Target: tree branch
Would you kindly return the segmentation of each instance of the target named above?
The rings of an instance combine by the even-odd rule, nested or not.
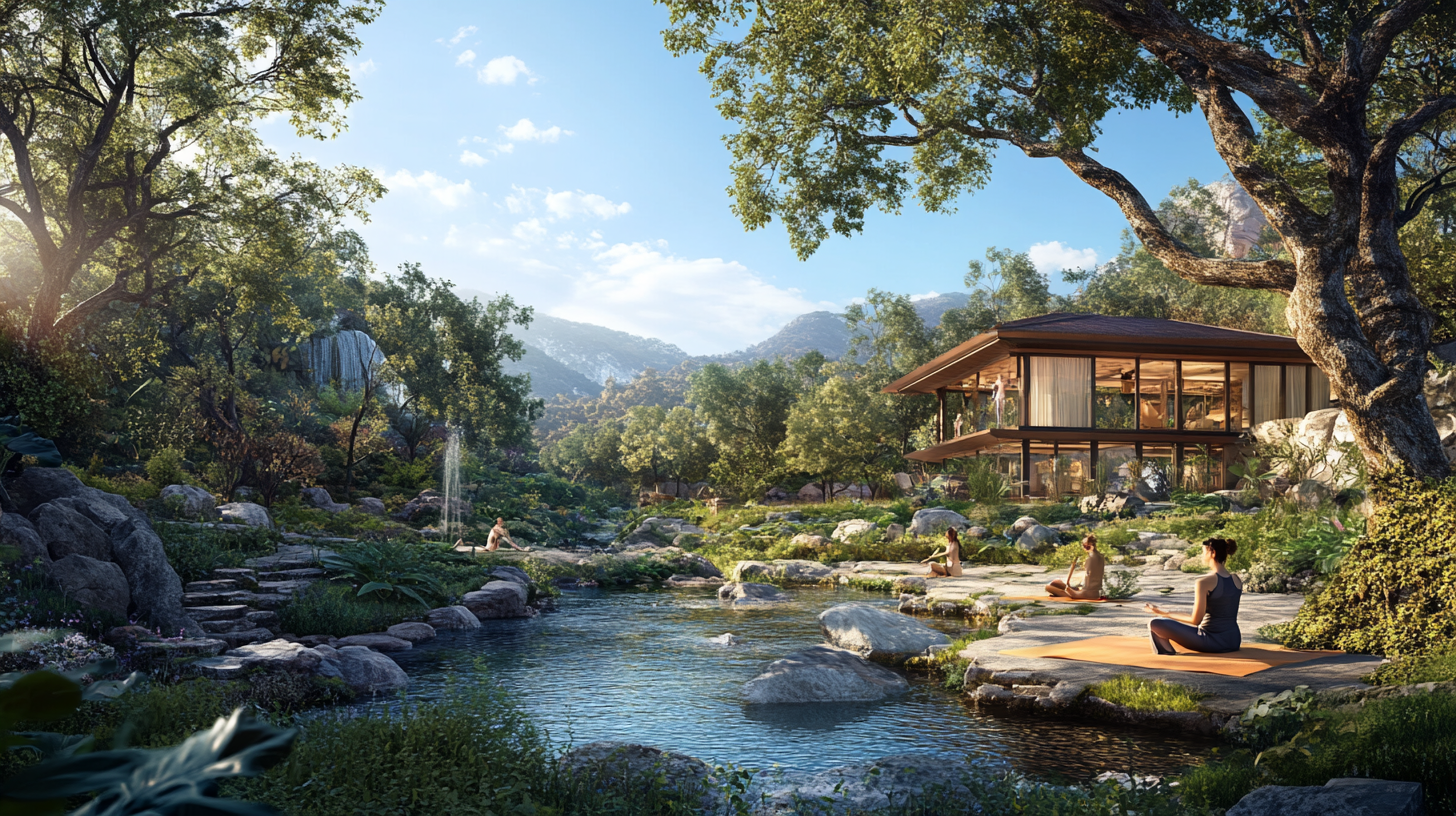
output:
[[[109,286],[70,309],[55,322],[54,336],[65,337],[114,302],[146,304],[152,299],[190,283],[201,270],[200,266],[182,274],[174,276],[158,285],[149,285],[140,292],[127,291],[127,281],[133,269],[118,274],[116,278]]]

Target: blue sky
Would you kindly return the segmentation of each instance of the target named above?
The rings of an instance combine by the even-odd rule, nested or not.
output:
[[[276,149],[328,163],[370,167],[391,190],[360,229],[381,271],[410,260],[463,288],[508,294],[541,312],[663,339],[697,355],[730,351],[764,339],[797,314],[816,309],[840,309],[872,287],[909,294],[961,291],[966,264],[993,245],[1029,252],[1047,270],[1112,258],[1126,224],[1115,206],[1052,160],[1030,160],[1011,150],[1001,151],[990,186],[960,201],[955,215],[930,215],[911,206],[898,216],[875,214],[859,237],[830,239],[809,261],[798,261],[778,223],[750,234],[730,212],[728,155],[720,137],[732,126],[717,114],[695,60],[672,58],[661,45],[667,11],[648,2],[393,2],[363,34],[364,46],[351,65],[363,98],[348,110],[349,129],[327,142],[298,139],[282,119],[262,124],[264,136]],[[1226,174],[1201,118],[1139,111],[1111,117],[1099,142],[1099,159],[1130,176],[1154,202],[1190,177],[1212,182]],[[1054,288],[1067,289],[1053,270]]]

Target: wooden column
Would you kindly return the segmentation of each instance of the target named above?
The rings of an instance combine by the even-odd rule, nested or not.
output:
[[[1134,412],[1135,420],[1134,427],[1137,431],[1142,429],[1141,422],[1141,404],[1142,400],[1141,381],[1141,360],[1139,358],[1135,360],[1134,373],[1134,382],[1135,386],[1134,401]]]
[[[1022,439],[1021,462],[1021,497],[1024,499],[1028,497],[1030,492],[1031,470],[1031,443],[1029,439]]]
[[[938,402],[938,426],[937,430],[938,438],[938,443],[942,443],[946,442],[947,421],[946,388],[940,388],[936,390],[936,395]]]
[[[1175,420],[1175,429],[1179,431],[1184,430],[1185,422],[1182,404],[1183,381],[1182,368],[1182,360],[1176,360],[1175,365],[1174,392],[1174,405],[1172,409]]]
[[[1233,406],[1232,402],[1231,381],[1231,364],[1225,361],[1224,370],[1223,408],[1224,418],[1222,430],[1226,431],[1230,431],[1234,430],[1232,423]]]

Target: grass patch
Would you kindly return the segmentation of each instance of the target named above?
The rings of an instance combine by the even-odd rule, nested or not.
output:
[[[1096,607],[1090,604],[1081,604],[1069,605],[1063,604],[1056,606],[1043,608],[1038,606],[1028,610],[1024,616],[1031,617],[1069,615],[1087,615],[1095,611]]]
[[[163,544],[167,559],[184,583],[211,579],[214,569],[243,567],[245,559],[272,554],[276,550],[277,537],[269,531],[257,527],[235,533],[206,528],[196,528],[181,524],[160,523],[154,526]]]
[[[1198,701],[1206,696],[1188,687],[1162,680],[1151,680],[1128,674],[1119,674],[1108,680],[1089,687],[1089,693],[1100,698],[1136,711],[1194,711],[1198,709]]]
[[[425,610],[418,604],[359,598],[355,589],[347,584],[320,581],[311,585],[298,594],[279,611],[282,629],[295,635],[327,634],[337,637],[380,632],[397,623],[421,616]]]

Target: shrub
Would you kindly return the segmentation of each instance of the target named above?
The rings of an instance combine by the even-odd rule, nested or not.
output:
[[[1130,598],[1140,590],[1139,579],[1139,574],[1132,570],[1116,570],[1108,573],[1107,580],[1104,584],[1103,592],[1107,598],[1117,600]]]
[[[395,624],[419,616],[420,608],[417,603],[402,603],[371,600],[357,597],[355,589],[346,584],[319,581],[297,594],[279,612],[282,630],[299,635],[314,634],[326,634],[338,637],[380,632]]]
[[[441,600],[445,593],[437,577],[426,565],[422,555],[422,548],[396,542],[368,542],[352,545],[323,557],[323,566],[336,576],[345,578],[357,586],[358,596],[377,595],[377,599],[400,600],[410,598],[428,610],[431,602]]]
[[[1129,674],[1119,674],[1108,680],[1089,687],[1089,693],[1105,700],[1138,711],[1194,711],[1198,709],[1198,702],[1204,695],[1187,687],[1162,680],[1151,680]]]
[[[175,484],[188,484],[187,478],[182,466],[184,459],[182,452],[174,448],[165,448],[155,452],[147,461],[145,467],[148,479],[159,488]]]
[[[1402,685],[1431,682],[1444,682],[1456,680],[1456,643],[1447,643],[1437,647],[1438,651],[1432,654],[1401,658],[1382,665],[1371,674],[1362,679],[1366,682],[1375,685]]]
[[[209,579],[216,568],[240,568],[248,558],[271,554],[275,548],[275,538],[269,531],[257,528],[236,532],[225,532],[212,529],[191,527],[179,524],[158,524],[156,528],[168,560],[184,583]]]
[[[1371,486],[1376,509],[1365,535],[1354,544],[1325,588],[1306,602],[1297,615],[1287,644],[1296,648],[1334,648],[1354,652],[1401,656],[1427,653],[1456,637],[1456,606],[1449,602],[1456,590],[1456,571],[1451,570],[1451,559],[1456,550],[1456,479],[1422,482],[1402,477],[1384,477]]]

